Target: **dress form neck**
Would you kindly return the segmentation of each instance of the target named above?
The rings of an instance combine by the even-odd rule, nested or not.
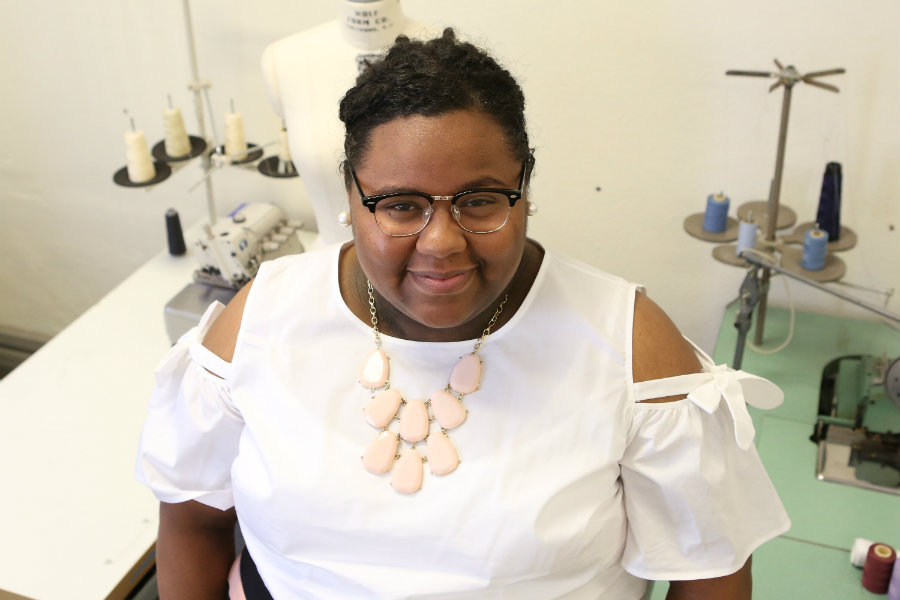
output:
[[[366,1],[338,0],[340,11],[338,22],[340,31],[343,38],[347,43],[362,50],[376,50],[392,44],[397,36],[403,33],[407,20],[402,10],[399,0],[376,0]]]

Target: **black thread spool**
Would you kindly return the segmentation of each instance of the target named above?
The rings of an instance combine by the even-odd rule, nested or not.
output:
[[[180,256],[186,253],[186,249],[185,242],[181,226],[178,212],[174,209],[169,208],[165,214],[167,236],[169,253],[174,256]]]
[[[842,173],[841,164],[836,162],[829,162],[825,169],[816,220],[822,230],[828,233],[830,242],[834,242],[840,239],[841,227],[840,220],[842,185]]]

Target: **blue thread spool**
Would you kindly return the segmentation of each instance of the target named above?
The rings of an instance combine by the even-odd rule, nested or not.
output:
[[[729,198],[722,193],[708,195],[706,210],[704,215],[703,230],[712,233],[720,233],[724,232],[727,226],[727,216],[730,202]]]
[[[752,211],[748,216],[747,222],[742,220],[739,224],[739,229],[736,253],[739,258],[743,250],[755,248],[758,227],[752,219]]]
[[[801,263],[802,268],[812,271],[817,271],[823,269],[825,265],[826,259],[828,239],[828,233],[818,228],[818,224],[815,229],[811,229],[806,232]]]

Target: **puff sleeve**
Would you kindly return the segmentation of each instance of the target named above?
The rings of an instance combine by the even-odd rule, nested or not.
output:
[[[224,511],[234,505],[231,484],[231,467],[237,455],[239,438],[243,429],[241,413],[232,404],[229,394],[230,365],[202,346],[202,341],[210,326],[225,306],[216,302],[207,309],[198,326],[183,335],[159,363],[155,372],[155,384],[141,436],[135,472],[136,478],[149,487],[160,502],[175,503],[194,500]]]
[[[620,470],[629,529],[621,565],[633,575],[649,580],[680,580],[718,577],[736,572],[760,544],[789,530],[791,523],[753,445],[754,428],[745,403],[762,408],[776,407],[783,399],[783,392],[765,379],[718,365],[697,349],[705,372],[635,384],[636,405]],[[688,393],[686,399],[665,403],[639,403],[642,399]]]

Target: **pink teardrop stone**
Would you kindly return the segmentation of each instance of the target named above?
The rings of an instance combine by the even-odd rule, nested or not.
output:
[[[408,442],[413,443],[421,441],[427,436],[429,428],[429,423],[427,409],[422,399],[413,399],[407,401],[400,414],[400,436]]]
[[[451,373],[450,380],[450,387],[459,393],[466,394],[474,392],[480,386],[481,378],[481,362],[475,353],[470,353],[460,358]]]
[[[431,471],[434,475],[444,475],[450,473],[456,469],[459,463],[458,454],[452,442],[447,435],[441,432],[436,432],[429,435],[427,442],[428,463]]]
[[[381,431],[365,451],[362,457],[362,461],[365,468],[372,473],[379,474],[385,473],[390,470],[396,456],[398,441],[397,435],[390,431]]]
[[[455,396],[451,393],[445,390],[440,390],[433,393],[430,399],[431,408],[435,419],[442,428],[447,430],[456,428],[464,422],[467,416],[466,410]]]
[[[374,427],[381,428],[385,427],[395,416],[401,404],[401,396],[400,392],[392,388],[387,390],[382,391],[375,395],[365,407],[365,417],[367,422]]]
[[[392,471],[391,478],[391,485],[398,492],[406,494],[411,494],[417,492],[421,487],[423,476],[423,464],[421,455],[413,448],[408,448],[401,455]]]
[[[384,386],[388,378],[389,370],[389,364],[388,357],[382,349],[377,348],[366,358],[360,371],[359,381],[365,388],[374,389]]]

